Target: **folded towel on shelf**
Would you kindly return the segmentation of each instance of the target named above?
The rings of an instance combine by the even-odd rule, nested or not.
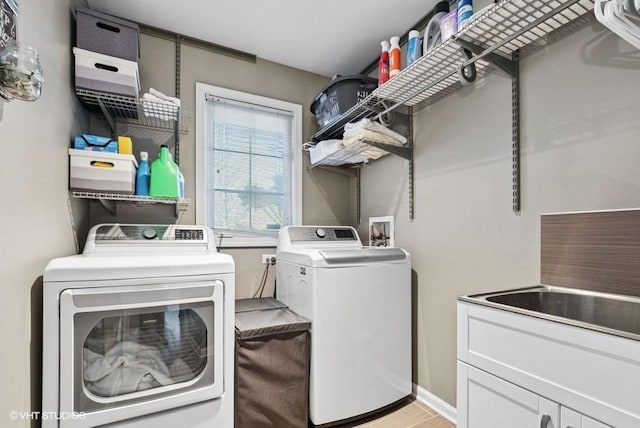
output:
[[[142,102],[144,115],[148,117],[154,117],[165,121],[174,120],[174,121],[178,119],[178,114],[180,106],[178,98],[177,103],[173,101],[159,97],[151,93],[145,93],[142,97]],[[170,99],[174,97],[166,97]],[[151,87],[150,91],[154,89]]]
[[[329,140],[318,141],[315,145],[310,145],[309,149],[310,161],[312,165],[321,164],[321,162],[338,151],[342,149],[342,140],[334,139]]]
[[[181,102],[179,98],[169,96],[153,88],[149,88],[149,93],[154,96],[165,101],[170,102],[178,106],[179,107],[181,106]]]
[[[368,118],[364,118],[357,122],[345,124],[343,137],[346,138],[353,137],[363,130],[367,130],[388,136],[403,145],[407,143],[407,139],[400,134],[392,130],[377,122],[375,122]]]
[[[397,139],[386,134],[366,129],[360,129],[359,131],[353,134],[347,135],[345,132],[345,136],[343,140],[345,147],[360,141],[363,140],[373,141],[391,145],[401,146],[404,144]]]

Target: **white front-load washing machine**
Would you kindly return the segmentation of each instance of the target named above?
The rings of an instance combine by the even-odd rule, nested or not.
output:
[[[208,227],[179,225],[137,225],[109,224],[91,228],[83,254],[51,260],[45,269],[43,292],[43,369],[42,428],[65,427],[76,428],[100,426],[174,428],[233,427],[234,377],[234,332],[235,266],[231,256],[216,252],[214,234]]]
[[[316,426],[363,416],[396,402],[412,394],[411,362],[411,273],[410,254],[399,248],[381,248],[363,247],[355,229],[350,227],[288,226],[280,230],[277,254],[277,299],[288,305],[290,309],[311,320],[310,419]]]

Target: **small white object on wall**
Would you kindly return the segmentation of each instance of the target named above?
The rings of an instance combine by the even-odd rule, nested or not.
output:
[[[369,245],[374,246],[395,247],[394,238],[394,216],[381,216],[379,217],[369,217]]]

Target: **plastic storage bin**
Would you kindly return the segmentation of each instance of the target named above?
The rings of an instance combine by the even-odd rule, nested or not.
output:
[[[131,194],[135,193],[135,180],[137,164],[135,156],[105,152],[69,149],[70,161],[70,189],[78,191]]]
[[[73,48],[75,59],[75,86],[78,88],[110,93],[132,97],[138,97],[140,86],[137,62],[130,61],[77,48]]]
[[[76,46],[82,49],[137,62],[139,58],[139,28],[137,24],[85,8],[78,8],[76,11],[77,18],[76,27]]]
[[[282,428],[292,428],[307,427],[308,419],[310,321],[293,313],[282,303],[272,298],[236,300],[236,355],[235,378],[235,428],[275,427]]]
[[[310,107],[311,112],[315,115],[318,125],[321,128],[329,124],[360,101],[368,96],[373,90],[377,88],[378,80],[374,78],[364,75],[348,75],[334,78],[331,83],[320,92],[314,99]]]

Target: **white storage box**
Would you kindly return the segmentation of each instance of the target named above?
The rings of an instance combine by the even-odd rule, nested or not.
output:
[[[93,52],[74,47],[73,50],[75,57],[75,87],[79,88],[104,92],[133,97],[138,97],[140,90],[140,86],[138,68],[137,62],[130,61],[119,58]]]
[[[70,190],[80,191],[131,194],[135,193],[135,180],[137,164],[135,156],[114,153],[69,149],[70,161]]]

